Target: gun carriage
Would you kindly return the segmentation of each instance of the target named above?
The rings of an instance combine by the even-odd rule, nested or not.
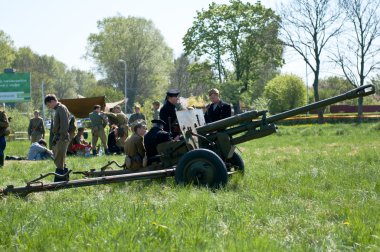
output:
[[[110,162],[99,170],[77,171],[73,173],[83,174],[86,178],[52,183],[43,183],[42,179],[56,173],[48,173],[28,182],[26,186],[18,187],[10,185],[0,191],[0,195],[14,194],[24,196],[32,192],[48,191],[85,186],[122,182],[136,180],[169,177],[175,177],[176,182],[180,184],[194,184],[215,187],[224,186],[228,181],[229,174],[244,172],[244,161],[236,150],[236,145],[255,139],[264,137],[275,133],[277,129],[275,122],[300,114],[346,100],[370,95],[376,92],[373,85],[364,85],[340,95],[267,117],[267,111],[250,111],[227,118],[213,123],[205,124],[202,110],[177,111],[178,120],[183,136],[182,140],[163,143],[157,146],[160,162],[151,165],[136,172],[130,171],[114,161]],[[123,169],[111,170],[107,169],[113,164]],[[67,174],[58,176],[67,177]]]

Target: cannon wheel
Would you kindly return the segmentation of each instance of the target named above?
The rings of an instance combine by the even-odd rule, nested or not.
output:
[[[239,172],[244,173],[244,171],[245,167],[244,162],[240,154],[236,152],[234,152],[232,157],[229,159],[227,159],[227,163],[228,163],[233,166],[234,170]],[[233,167],[228,167],[231,168]]]
[[[218,155],[211,151],[206,149],[196,149],[187,153],[180,159],[175,172],[175,179],[178,184],[191,184],[202,185],[211,187],[216,188],[222,186],[226,184],[228,180],[228,176],[226,166],[222,159]]]

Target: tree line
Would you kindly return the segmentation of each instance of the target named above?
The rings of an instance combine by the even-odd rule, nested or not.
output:
[[[45,84],[45,93],[54,92],[60,98],[72,98],[79,94],[86,96],[104,95],[113,101],[123,99],[126,76],[128,104],[131,109],[135,103],[143,104],[147,100],[162,100],[168,87],[178,87],[184,97],[194,96],[206,99],[207,90],[213,87],[220,89],[224,100],[233,104],[235,112],[239,112],[241,104],[260,107],[260,103],[267,103],[277,98],[269,96],[278,84],[273,84],[266,88],[267,84],[280,73],[281,68],[285,62],[284,55],[285,50],[292,50],[301,56],[313,74],[314,78],[310,96],[315,102],[335,92],[371,82],[378,85],[380,77],[377,71],[380,65],[379,56],[380,51],[379,12],[380,0],[292,0],[281,6],[277,14],[274,10],[265,7],[259,2],[253,4],[236,0],[232,0],[227,4],[211,3],[208,8],[197,12],[192,25],[183,38],[184,53],[175,59],[173,51],[166,43],[164,38],[152,21],[143,18],[118,16],[105,18],[97,22],[98,31],[89,35],[85,57],[95,63],[97,72],[103,77],[97,81],[92,73],[70,68],[52,56],[38,55],[29,47],[15,48],[10,37],[0,30],[0,69],[12,67],[22,71],[32,72],[32,105],[37,108],[41,106],[41,82]],[[329,64],[341,69],[342,76],[320,79],[322,64]],[[301,103],[293,103],[298,105],[306,102],[305,91],[300,95]],[[323,111],[319,113],[320,122],[323,122]],[[363,105],[363,100],[359,98],[358,102],[359,106]],[[288,77],[284,77],[285,83]]]

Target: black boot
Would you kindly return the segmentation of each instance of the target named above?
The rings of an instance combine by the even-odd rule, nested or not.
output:
[[[67,181],[68,179],[68,177],[63,177],[55,176],[54,178],[54,182],[58,182]],[[65,170],[65,169],[68,170],[67,168],[63,169],[59,168],[56,168],[55,173],[59,174],[60,175],[64,175],[66,173]]]
[[[64,170],[64,174],[68,174],[65,176],[65,180],[68,181],[69,179],[69,173],[68,175],[69,169],[65,167]]]
[[[94,149],[92,151],[93,156],[96,156],[97,155],[97,151],[98,150]]]
[[[106,155],[110,155],[111,154],[108,148],[106,150],[105,148],[105,153]]]
[[[0,167],[3,167],[4,165],[4,155],[0,155]]]

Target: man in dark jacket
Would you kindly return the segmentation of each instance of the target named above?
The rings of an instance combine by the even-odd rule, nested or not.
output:
[[[167,132],[171,133],[173,137],[174,137],[180,134],[180,132],[176,130],[172,130],[178,123],[176,112],[176,104],[178,103],[179,99],[178,97],[180,92],[178,89],[171,89],[169,90],[168,90],[166,98],[165,103],[161,109],[160,112],[160,119],[165,122],[164,129]]]
[[[154,162],[159,162],[160,160],[158,156],[157,158],[158,153],[157,149],[157,145],[161,143],[167,142],[172,140],[170,134],[163,129],[165,124],[165,122],[161,120],[152,120],[152,127],[144,137],[144,143],[148,160],[148,165],[149,165]]]
[[[211,123],[231,116],[231,106],[228,104],[222,101],[220,98],[219,90],[215,88],[214,88],[209,91],[209,96],[211,103],[206,106],[206,108],[205,119],[206,123]]]

